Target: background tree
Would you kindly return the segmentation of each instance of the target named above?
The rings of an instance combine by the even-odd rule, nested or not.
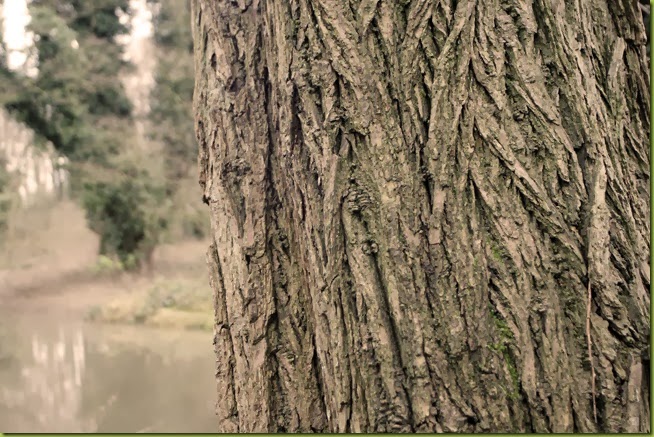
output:
[[[218,404],[221,431],[649,431],[650,182],[649,163],[650,100],[645,31],[636,0],[565,2],[559,0],[409,1],[347,0],[233,1],[193,0],[196,79],[195,99],[200,156],[200,182],[211,211],[213,243],[208,254],[215,297]]]
[[[152,127],[152,139],[161,146],[163,161],[162,173],[165,187],[165,216],[168,223],[166,238],[171,239],[187,237],[205,237],[208,231],[209,223],[200,198],[197,193],[197,147],[194,130],[192,103],[194,82],[193,59],[193,43],[190,25],[190,0],[152,0],[156,7],[154,23],[154,37],[157,50],[157,63],[154,88],[151,94],[151,105],[150,120]]]
[[[146,234],[143,206],[133,204],[145,193],[133,190],[119,197],[108,194],[120,188],[130,176],[123,156],[133,146],[128,139],[132,129],[131,104],[125,93],[119,75],[129,66],[122,60],[122,49],[114,38],[129,31],[119,20],[119,12],[128,13],[128,0],[105,0],[97,2],[80,2],[72,0],[35,0],[30,3],[31,21],[28,28],[34,34],[35,44],[33,48],[37,56],[39,74],[33,78],[9,71],[4,64],[0,69],[5,80],[0,95],[3,105],[18,119],[34,130],[37,140],[49,140],[58,151],[70,160],[72,195],[85,206],[90,228],[99,234],[101,240],[100,249],[102,254],[116,255],[123,260],[132,255]],[[123,215],[114,214],[115,208],[124,211]],[[114,135],[116,131],[125,133],[121,136]]]
[[[10,71],[0,54],[0,102],[17,118],[34,130],[38,141],[50,140],[60,153],[69,158],[73,197],[86,209],[89,227],[99,235],[101,254],[119,258],[127,267],[136,267],[151,254],[153,247],[165,237],[180,238],[190,234],[202,236],[206,227],[200,217],[196,182],[191,183],[196,193],[190,196],[190,162],[195,162],[195,149],[191,99],[193,86],[192,49],[187,2],[160,1],[162,13],[155,17],[155,40],[163,43],[158,52],[157,83],[152,98],[152,143],[142,148],[136,132],[132,104],[127,96],[121,79],[134,66],[123,60],[123,48],[117,39],[130,30],[120,18],[131,13],[128,0],[81,1],[77,0],[34,0],[30,3],[31,29],[35,36],[34,51],[38,60],[39,74],[33,78]],[[185,180],[165,169],[179,167],[186,169]],[[166,39],[165,34],[181,35]],[[172,185],[176,197],[169,195]],[[187,227],[186,233],[174,230]]]

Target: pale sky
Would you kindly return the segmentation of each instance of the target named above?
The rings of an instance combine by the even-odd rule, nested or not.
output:
[[[3,32],[2,37],[7,50],[7,58],[8,68],[15,70],[22,68],[28,62],[26,49],[32,45],[33,41],[32,35],[25,30],[30,21],[28,9],[28,0],[5,0],[2,8]],[[27,70],[27,74],[33,74],[34,66],[32,65]]]
[[[136,54],[134,52],[139,50],[140,46],[140,40],[146,39],[151,37],[153,32],[152,18],[152,12],[147,4],[147,0],[130,0],[131,16],[131,34],[127,35],[123,35],[118,38],[119,43],[123,44],[126,48],[125,57],[129,60],[135,61]],[[121,23],[126,24],[130,21],[130,17],[123,14],[120,18]]]
[[[2,37],[7,49],[7,59],[8,67],[12,70],[17,70],[23,68],[27,65],[26,71],[27,75],[35,75],[37,71],[33,62],[28,61],[27,50],[33,43],[33,35],[25,30],[30,21],[28,6],[29,0],[5,0],[2,9],[3,33]],[[152,11],[148,6],[146,0],[130,0],[130,6],[132,10],[131,23],[131,34],[122,36],[118,41],[126,47],[125,57],[129,59],[136,57],[134,52],[139,50],[139,40],[150,38],[153,32],[152,19]],[[121,23],[130,20],[130,16],[121,16]],[[71,47],[76,48],[77,41],[71,41]]]

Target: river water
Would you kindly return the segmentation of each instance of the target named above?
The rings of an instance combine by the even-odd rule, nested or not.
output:
[[[215,368],[211,334],[206,332],[159,330],[138,326],[96,325],[77,320],[39,314],[18,314],[0,309],[0,432],[99,432],[104,433],[133,432],[214,432],[216,428],[215,405]]]

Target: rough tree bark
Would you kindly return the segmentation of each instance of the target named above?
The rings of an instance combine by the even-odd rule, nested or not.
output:
[[[211,211],[213,242],[207,255],[215,299],[219,431],[538,431],[649,431],[650,232],[649,217],[649,72],[645,52],[646,37],[637,0],[193,0],[196,77],[195,103],[201,184]]]

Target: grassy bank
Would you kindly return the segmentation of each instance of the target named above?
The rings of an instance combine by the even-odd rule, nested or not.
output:
[[[205,274],[197,277],[185,277],[169,278],[159,277],[144,289],[134,290],[130,293],[116,298],[104,304],[94,306],[88,311],[87,320],[95,322],[143,325],[162,328],[206,330],[210,331],[213,327],[213,308],[211,300],[211,294]]]

